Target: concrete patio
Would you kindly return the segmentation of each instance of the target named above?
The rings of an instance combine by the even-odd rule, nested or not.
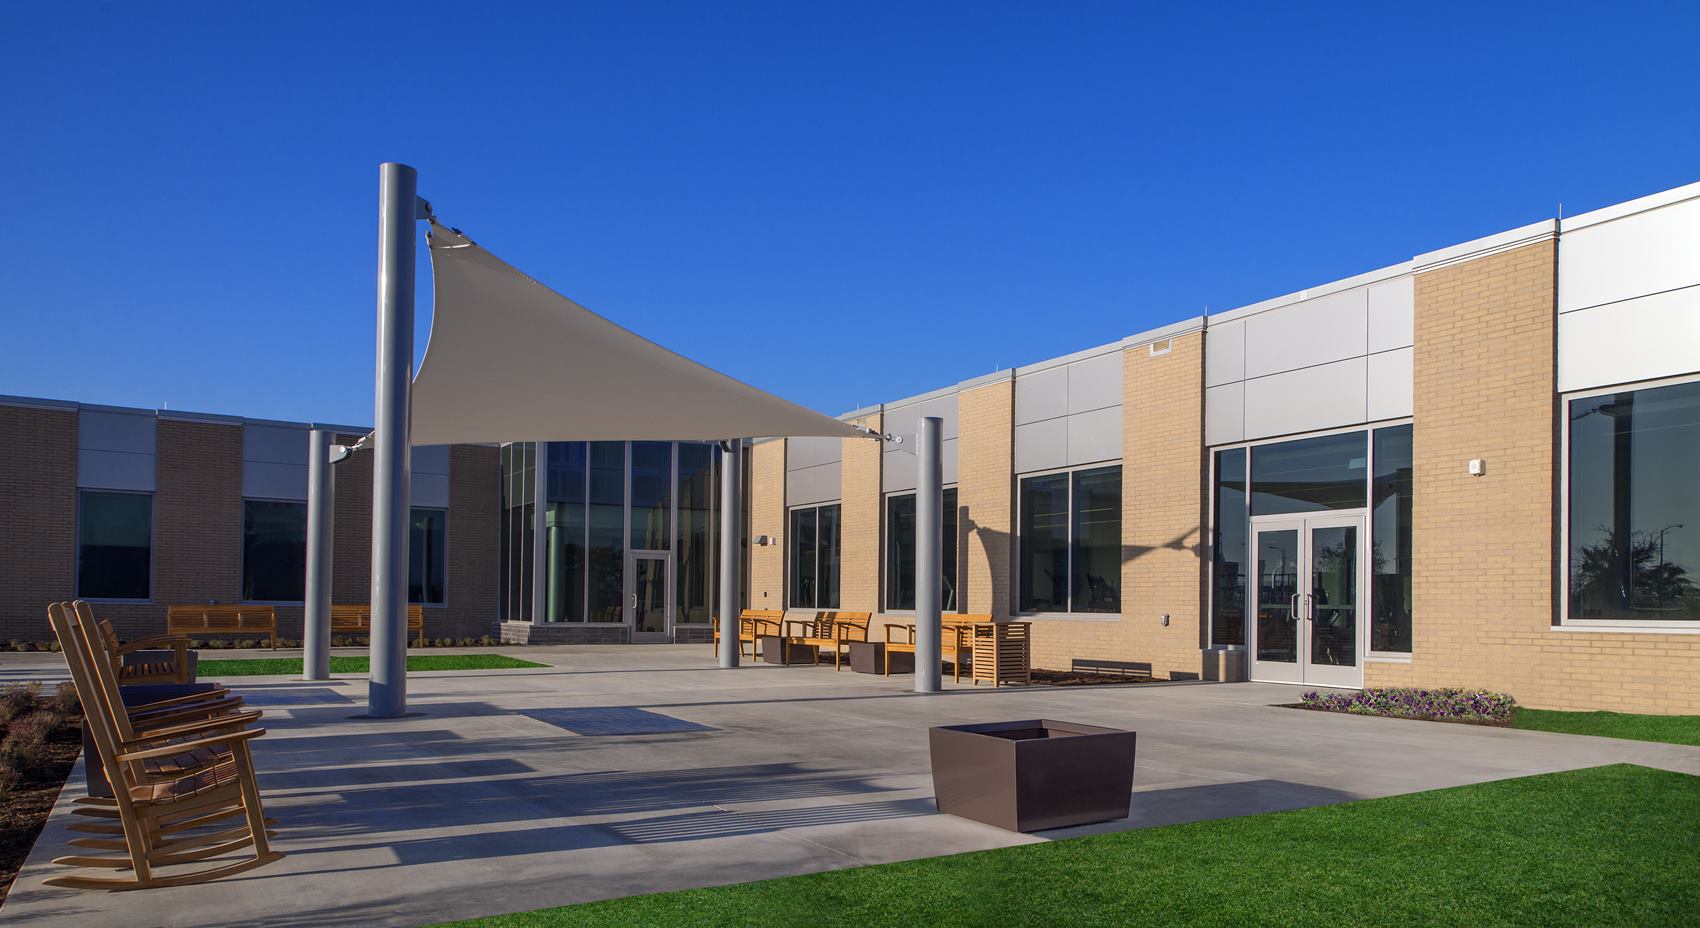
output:
[[[1077,834],[1288,809],[1608,763],[1628,762],[1700,774],[1700,748],[1294,711],[1277,705],[1297,700],[1298,688],[1257,684],[1176,684],[1067,688],[952,688],[937,696],[909,694],[910,679],[757,664],[732,672],[715,669],[707,646],[513,648],[508,653],[553,665],[550,669],[413,674],[406,719],[378,722],[363,719],[364,681],[356,677],[311,684],[279,678],[240,678],[231,684],[267,712],[268,735],[255,745],[269,812],[279,820],[276,847],[290,855],[279,863],[216,884],[108,895],[45,887],[53,857],[67,852],[68,797],[82,794],[81,764],[0,914],[10,926],[417,925],[606,898],[998,847]],[[1039,716],[1135,729],[1141,734],[1132,816],[1114,825],[1021,836],[934,812],[925,739],[927,726]],[[663,734],[579,736],[525,712],[584,707],[636,708],[711,729]],[[57,654],[0,655],[0,681],[64,677]]]

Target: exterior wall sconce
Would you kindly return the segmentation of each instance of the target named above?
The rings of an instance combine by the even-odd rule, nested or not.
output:
[[[1471,459],[1468,463],[1468,474],[1475,477],[1480,477],[1486,474],[1486,460],[1481,458]]]

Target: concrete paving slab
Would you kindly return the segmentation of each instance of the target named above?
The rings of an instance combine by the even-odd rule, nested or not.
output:
[[[365,680],[353,675],[315,683],[260,677],[230,681],[265,706],[268,735],[254,745],[269,813],[277,818],[282,862],[219,883],[120,895],[47,888],[53,857],[67,852],[69,797],[82,794],[80,767],[0,914],[8,926],[415,925],[592,900],[999,847],[1084,834],[1302,807],[1607,763],[1630,762],[1700,774],[1700,748],[1305,712],[1279,706],[1296,699],[1297,688],[1258,684],[1191,684],[1058,688],[951,688],[931,697],[913,694],[909,679],[760,664],[723,672],[700,646],[535,646],[506,652],[551,665],[546,669],[421,673],[410,676],[410,716],[385,722],[363,719]],[[933,806],[926,732],[931,725],[1046,717],[1137,730],[1139,755],[1129,820],[1028,836],[938,814]],[[643,710],[705,727],[703,731],[583,736],[525,714],[586,709]],[[0,681],[64,678],[57,654],[0,655]]]

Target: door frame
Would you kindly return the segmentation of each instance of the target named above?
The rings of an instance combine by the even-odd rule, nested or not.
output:
[[[627,551],[622,597],[630,604],[627,622],[631,642],[671,642],[674,632],[675,612],[672,551],[642,549]],[[663,632],[647,632],[639,629],[636,604],[637,588],[636,581],[638,561],[660,562],[662,566],[665,598]]]
[[[1247,645],[1250,676],[1253,681],[1361,689],[1368,642],[1369,562],[1369,512],[1366,508],[1252,517],[1250,521],[1248,591],[1248,632]],[[1346,666],[1312,664],[1311,660],[1315,605],[1311,584],[1314,576],[1313,531],[1320,528],[1355,527],[1357,540],[1355,556],[1357,601],[1354,610],[1354,664]],[[1296,662],[1257,661],[1258,641],[1259,579],[1261,575],[1262,546],[1259,539],[1262,532],[1290,530],[1298,531],[1298,568],[1295,597],[1301,607],[1296,630]]]

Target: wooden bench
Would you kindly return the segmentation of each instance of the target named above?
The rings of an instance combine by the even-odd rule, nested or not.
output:
[[[783,610],[758,610],[746,609],[741,611],[738,623],[739,654],[743,655],[743,645],[747,642],[750,646],[750,657],[754,657],[756,653],[756,639],[763,636],[777,636],[781,634],[781,624],[784,614]],[[720,625],[717,616],[711,620],[711,643],[714,653],[718,653],[720,634]]]
[[[166,634],[190,637],[213,635],[235,635],[259,633],[269,637],[271,649],[277,650],[277,622],[274,607],[267,605],[173,605],[168,606]]]
[[[331,608],[331,634],[371,634],[371,607],[369,603],[362,604],[338,605],[333,604]],[[409,604],[407,608],[407,629],[410,634],[416,634],[422,646],[425,639],[423,627],[423,607],[418,604]]]
[[[973,650],[973,627],[977,624],[994,622],[990,614],[957,614],[941,616],[941,659],[950,659],[953,669],[953,682],[959,682],[965,655],[971,658]],[[915,625],[911,623],[889,623],[884,626],[886,636],[884,674],[890,676],[890,654],[894,652],[915,654]]]
[[[866,642],[872,613],[859,612],[820,611],[811,619],[799,619],[787,620],[784,624],[786,637],[797,643],[818,648],[831,648],[834,655],[835,670],[841,669],[844,649],[849,643],[856,641]]]

